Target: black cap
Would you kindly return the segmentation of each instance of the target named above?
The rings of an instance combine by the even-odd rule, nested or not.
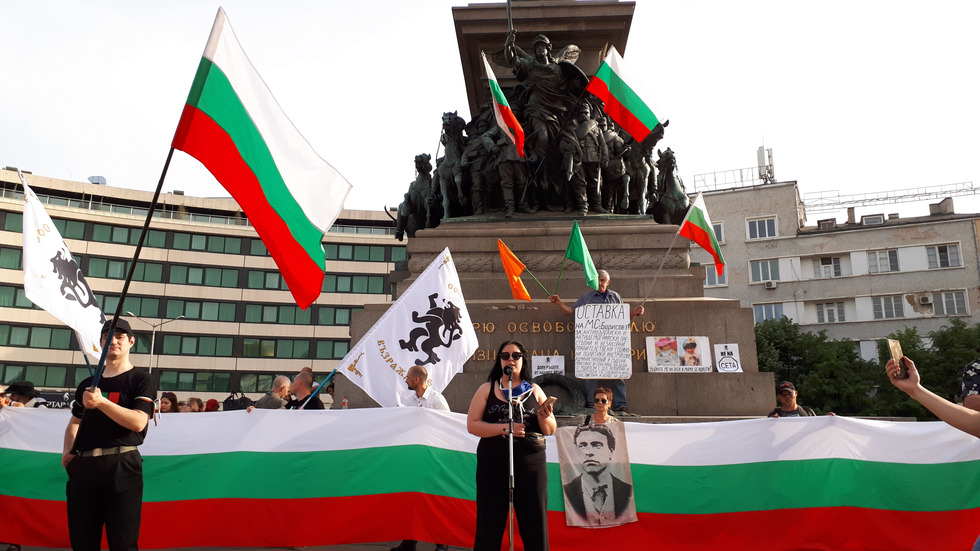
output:
[[[131,327],[128,321],[120,317],[116,322],[115,330],[124,332],[131,336],[133,335]],[[109,329],[112,323],[111,318],[104,323],[102,330],[102,334],[106,333]]]
[[[28,396],[32,398],[37,398],[38,394],[33,383],[29,381],[19,381],[8,384],[6,388],[6,392],[9,396],[15,394]]]
[[[777,385],[776,390],[777,394],[785,390],[796,391],[796,389],[793,383],[788,381],[784,381]]]

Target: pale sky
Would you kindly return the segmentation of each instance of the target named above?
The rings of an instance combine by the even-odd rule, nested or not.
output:
[[[396,206],[414,177],[413,157],[420,152],[436,153],[442,112],[456,110],[470,118],[450,7],[463,1],[441,0],[306,1],[186,0],[165,2],[0,0],[4,22],[0,67],[5,77],[1,92],[0,166],[16,166],[44,176],[82,181],[93,175],[105,176],[114,187],[154,190],[218,6],[223,6],[244,49],[286,113],[320,155],[336,167],[354,185],[345,207],[370,210]],[[638,0],[625,58],[670,123],[660,147],[673,149],[689,192],[694,190],[694,175],[755,166],[758,146],[773,148],[776,180],[797,180],[802,194],[836,190],[845,195],[971,182],[980,187],[980,39],[974,27],[980,19],[980,2],[966,0],[805,2],[718,0]],[[176,151],[164,188],[198,196],[228,196],[197,160]],[[902,216],[928,215],[927,203],[858,208],[858,214],[901,212]],[[954,198],[956,212],[980,212],[980,195]],[[516,21],[518,43],[527,49],[535,31]],[[811,224],[834,213],[809,216]]]

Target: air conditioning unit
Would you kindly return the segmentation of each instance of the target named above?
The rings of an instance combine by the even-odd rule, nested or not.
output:
[[[777,282],[775,281],[766,281],[764,284],[765,289],[775,289],[777,286]]]
[[[926,295],[928,296],[920,296],[918,300],[921,305],[929,305],[933,303],[932,298],[933,297]]]

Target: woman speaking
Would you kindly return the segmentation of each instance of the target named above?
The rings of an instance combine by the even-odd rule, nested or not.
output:
[[[467,428],[470,433],[481,438],[477,450],[476,489],[477,517],[474,551],[499,551],[509,512],[508,392],[513,396],[514,505],[522,542],[526,551],[545,551],[549,550],[547,520],[547,478],[544,436],[553,434],[557,427],[552,405],[540,387],[530,382],[530,376],[524,372],[525,358],[529,359],[523,345],[516,341],[506,341],[501,345],[488,379],[476,392],[468,409]]]

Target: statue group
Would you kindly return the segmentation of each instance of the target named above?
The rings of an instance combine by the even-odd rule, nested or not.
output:
[[[437,153],[435,173],[432,177],[428,154],[416,156],[416,177],[398,210],[396,237],[413,236],[416,230],[435,227],[445,219],[502,212],[504,218],[513,218],[516,213],[534,214],[541,210],[564,212],[584,216],[591,212],[599,214],[651,214],[658,223],[680,223],[690,204],[681,178],[675,175],[676,162],[672,151],[658,152],[659,161],[652,158],[657,143],[663,138],[666,121],[639,143],[603,114],[601,101],[585,90],[589,78],[574,64],[580,49],[570,44],[553,55],[551,42],[544,34],[533,37],[530,54],[516,45],[516,32],[509,32],[503,46],[492,53],[494,63],[512,69],[520,84],[507,92],[508,102],[525,131],[524,156],[520,155],[513,141],[496,123],[492,104],[486,103],[469,123],[453,111],[442,114],[441,156]]]

